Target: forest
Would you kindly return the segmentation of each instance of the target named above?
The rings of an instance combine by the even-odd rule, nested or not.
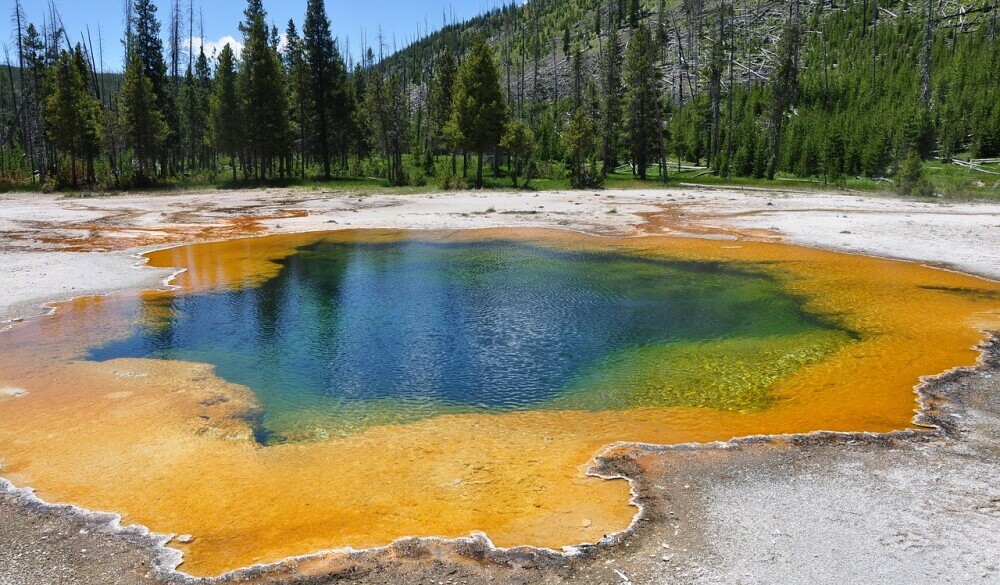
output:
[[[302,23],[272,24],[261,0],[249,0],[239,24],[243,47],[226,46],[216,55],[181,40],[195,37],[195,8],[174,2],[162,22],[152,0],[136,0],[126,3],[123,71],[107,71],[90,38],[72,42],[54,9],[44,23],[26,23],[21,0],[16,0],[11,17],[17,29],[0,82],[0,189],[97,191],[192,185],[245,186],[260,184],[358,184],[448,189],[632,186],[673,180],[734,183],[777,182],[898,191],[906,195],[1000,195],[1000,47],[997,2],[853,0],[539,0],[497,8],[467,22],[451,23],[392,52],[381,35],[355,59],[333,33],[323,0],[308,0]]]

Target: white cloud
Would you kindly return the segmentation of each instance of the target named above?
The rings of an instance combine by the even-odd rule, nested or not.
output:
[[[198,37],[192,37],[190,40],[196,56],[200,47],[204,46],[204,52],[210,61],[216,61],[224,46],[229,44],[236,58],[239,59],[243,49],[243,45],[242,41],[238,40],[231,35],[225,35],[217,40],[205,39]],[[287,47],[287,35],[283,33],[279,37],[279,43],[278,47],[279,51],[284,51]]]
[[[236,57],[238,58],[243,48],[243,43],[235,38],[231,35],[225,35],[217,40],[205,39],[194,37],[190,39],[196,55],[200,47],[204,46],[204,51],[207,57],[212,61],[216,60],[225,45],[229,44]]]

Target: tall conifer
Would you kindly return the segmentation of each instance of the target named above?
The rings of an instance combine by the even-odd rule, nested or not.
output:
[[[259,181],[273,175],[275,160],[282,166],[290,146],[287,115],[287,97],[284,85],[284,70],[265,21],[266,15],[260,0],[249,0],[242,29],[244,34],[244,44],[240,74],[242,99],[245,110],[244,123],[246,130],[247,145],[252,153],[251,165]],[[283,176],[285,169],[279,165],[279,174]]]
[[[333,152],[334,107],[337,97],[335,62],[336,50],[323,0],[308,0],[303,30],[303,49],[308,72],[308,81],[310,88],[310,106],[312,110],[310,134],[318,147],[323,167],[323,176],[327,179],[331,178],[331,163]]]
[[[143,64],[137,52],[133,52],[128,60],[121,93],[121,106],[122,124],[126,138],[132,149],[138,165],[137,174],[137,182],[142,185],[154,174],[157,155],[165,140],[168,130],[166,122],[157,100],[152,80],[145,74]]]
[[[625,68],[625,85],[627,89],[625,102],[626,132],[635,174],[641,179],[646,179],[648,167],[663,146],[658,142],[663,130],[657,126],[660,118],[659,72],[656,66],[657,52],[650,32],[644,27],[639,27],[633,35],[626,55]]]
[[[244,139],[243,130],[243,109],[238,90],[238,81],[234,54],[230,45],[226,44],[220,52],[212,92],[210,118],[214,145],[218,152],[229,157],[233,183],[237,181],[237,159],[241,152],[241,147]]]
[[[483,160],[485,153],[498,145],[505,128],[507,117],[507,109],[500,83],[500,74],[493,51],[482,36],[477,36],[474,40],[469,54],[458,71],[454,97],[453,115],[452,120],[465,139],[467,146],[478,154],[476,186],[482,188]]]

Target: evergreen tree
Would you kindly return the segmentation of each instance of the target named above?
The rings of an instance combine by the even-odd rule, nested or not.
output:
[[[274,164],[277,159],[279,166],[279,175],[283,178],[285,171],[283,165],[290,147],[287,116],[287,97],[284,85],[284,70],[265,22],[266,15],[259,0],[249,0],[245,22],[241,27],[244,32],[244,44],[240,75],[242,99],[245,115],[243,120],[246,130],[247,145],[251,154],[251,166],[258,180],[274,175]]]
[[[798,9],[799,0],[794,0],[790,5],[790,15],[779,43],[778,52],[778,65],[773,72],[770,80],[771,96],[769,122],[767,178],[773,179],[778,166],[782,136],[786,123],[786,114],[795,105],[798,95],[799,54],[801,39],[801,27]]]
[[[28,142],[28,152],[32,165],[32,170],[37,169],[41,182],[45,183],[48,161],[45,140],[46,131],[44,110],[47,100],[48,88],[46,70],[45,42],[34,24],[28,24],[20,48],[20,59],[22,63],[22,96],[26,128],[24,129]]]
[[[285,66],[287,73],[291,128],[292,135],[297,138],[298,147],[300,158],[300,178],[305,179],[305,170],[307,131],[310,126],[309,117],[312,110],[311,104],[311,86],[309,82],[309,71],[306,63],[303,42],[296,29],[294,21],[290,19],[286,28]]]
[[[207,60],[202,49],[195,70],[189,66],[186,71],[181,94],[181,110],[184,134],[184,143],[185,157],[188,167],[193,169],[198,163],[205,163],[202,157],[208,111],[207,105],[208,91],[205,82],[201,77],[207,67]]]
[[[376,69],[371,74],[367,87],[365,105],[371,127],[381,144],[383,153],[389,163],[387,175],[391,185],[404,185],[407,181],[404,171],[402,159],[406,148],[408,112],[408,101],[399,73],[386,76]]]
[[[214,145],[217,150],[229,158],[233,182],[237,182],[237,159],[240,154],[243,141],[243,109],[238,90],[238,78],[233,51],[230,45],[226,44],[221,51],[218,59],[211,100],[211,126]]]
[[[547,0],[490,11],[467,24],[449,26],[380,61],[382,117],[355,107],[366,101],[375,60],[371,50],[349,77],[320,1],[309,2],[322,75],[313,76],[300,31],[290,25],[279,55],[277,31],[266,24],[261,0],[251,0],[240,28],[248,41],[227,111],[239,117],[241,136],[228,160],[246,176],[269,177],[291,170],[294,143],[301,172],[325,150],[329,174],[348,168],[348,154],[357,156],[356,173],[369,172],[363,165],[375,144],[391,159],[393,181],[404,180],[398,148],[418,159],[424,148],[431,167],[447,143],[464,153],[464,169],[475,151],[484,162],[495,145],[475,146],[482,132],[469,130],[486,119],[456,115],[456,61],[450,56],[469,53],[469,30],[502,44],[507,90],[498,101],[516,98],[516,111],[532,122],[537,158],[547,161],[566,160],[566,144],[559,132],[581,108],[594,124],[603,174],[612,171],[627,151],[638,176],[670,149],[682,160],[705,161],[719,175],[774,176],[777,171],[841,183],[853,176],[884,177],[914,152],[921,158],[992,158],[1000,155],[1000,10],[987,3],[953,14],[926,1],[889,4],[871,2],[785,3],[780,14],[771,2],[760,18],[748,18],[755,8],[734,9],[732,1],[660,3],[653,43],[644,41],[643,10],[657,5],[648,0],[596,0],[574,4]],[[85,91],[68,91],[77,82],[56,69],[67,38],[55,17],[41,30],[22,21],[20,2],[15,2],[17,59],[0,85],[0,175],[18,180],[55,173],[69,185],[74,171],[80,183],[107,168],[118,186],[129,179],[128,161],[139,161],[139,180],[210,166],[217,121],[205,119],[216,90],[207,57],[195,50],[186,72],[176,57],[182,47],[179,2],[172,3],[167,62],[153,0],[127,0],[126,66],[136,61],[142,75],[126,69],[127,84],[116,91],[114,75],[97,75],[91,55],[67,48]],[[65,108],[84,94],[98,102],[96,132],[83,136]],[[588,70],[589,48],[574,54],[573,32],[598,32],[596,76]],[[620,27],[630,25],[628,57],[643,71],[630,71],[626,91]],[[399,115],[415,103],[399,141],[387,146],[381,131],[398,128]],[[539,64],[558,67],[560,78],[537,80]],[[809,6],[808,24],[799,23],[798,6]],[[150,116],[140,116],[135,103],[153,104]],[[164,132],[149,132],[158,116],[167,124]],[[557,59],[560,39],[570,62]],[[670,70],[669,85],[654,75]],[[511,173],[524,178],[513,156]],[[324,96],[328,104],[318,109],[314,96]],[[524,79],[535,67],[536,85]],[[104,153],[93,147],[104,134]],[[326,112],[326,124],[317,124],[318,112]],[[669,59],[663,51],[665,40],[672,44]],[[678,103],[664,99],[668,86]],[[318,94],[316,79],[329,82]],[[498,107],[493,118],[507,119]]]
[[[135,58],[139,60],[143,75],[150,81],[157,106],[167,126],[166,132],[157,143],[154,151],[149,153],[151,157],[160,161],[160,176],[165,176],[168,169],[168,149],[176,144],[179,136],[179,122],[174,99],[167,73],[167,65],[164,57],[162,40],[160,38],[160,23],[156,17],[157,8],[151,0],[134,0],[131,27],[133,37],[127,40],[132,53],[129,59]]]
[[[372,132],[368,113],[364,107],[368,90],[368,80],[367,75],[360,64],[357,64],[351,78],[353,101],[357,106],[352,114],[353,139],[354,143],[353,147],[358,166],[355,173],[359,177],[361,173],[360,163],[370,155]]]
[[[455,89],[452,120],[468,146],[478,154],[476,188],[482,188],[483,159],[487,150],[496,148],[506,126],[507,110],[500,83],[500,75],[493,52],[483,37],[477,36],[473,41],[469,55],[458,71]]]
[[[563,141],[570,161],[571,171],[571,180],[574,187],[581,188],[592,186],[593,177],[587,172],[586,165],[588,160],[593,154],[596,144],[594,129],[591,120],[582,107],[576,109],[572,115],[563,133]]]
[[[80,154],[86,163],[87,181],[92,184],[96,182],[95,159],[100,155],[102,142],[103,114],[100,101],[92,94],[91,71],[80,44],[78,43],[73,53],[73,62],[81,83],[77,92],[79,96],[77,113],[79,122],[79,142]]]
[[[208,163],[208,149],[210,142],[208,133],[210,105],[212,86],[211,68],[203,46],[200,46],[198,57],[195,62],[195,81],[197,85],[197,107],[202,111],[198,119],[202,125],[201,130],[195,133],[195,147],[198,151],[200,168],[205,168]]]
[[[914,150],[904,161],[897,176],[898,182],[898,190],[901,195],[906,196],[917,195],[925,197],[934,196],[933,188],[925,176],[923,170],[923,164],[918,153]]]
[[[612,26],[608,31],[600,66],[600,78],[602,99],[600,117],[602,122],[601,141],[602,172],[605,176],[617,167],[622,133],[622,103],[624,89],[622,85],[622,46],[616,29]]]
[[[534,147],[535,137],[533,132],[527,124],[520,120],[515,120],[508,123],[501,141],[500,146],[510,155],[512,163],[510,169],[513,186],[518,188],[518,180],[524,168],[530,159],[531,153]],[[530,171],[525,179],[524,187],[526,187],[531,178]]]
[[[348,156],[353,138],[357,130],[354,124],[354,112],[358,109],[358,104],[351,89],[345,62],[338,46],[335,43],[332,61],[332,77],[334,90],[333,111],[333,133],[335,138],[334,153],[341,158],[342,168],[346,168],[348,163]]]
[[[133,52],[128,60],[121,93],[121,104],[122,126],[126,137],[133,150],[138,165],[137,174],[137,183],[142,184],[147,181],[151,173],[155,173],[156,156],[165,141],[169,130],[157,100],[152,80],[145,74],[142,62],[137,52]]]
[[[584,64],[582,51],[578,45],[573,52],[572,70],[573,76],[573,105],[574,109],[583,107],[584,75]]]
[[[78,186],[77,161],[87,160],[87,178],[90,183],[95,181],[93,160],[100,146],[100,106],[90,94],[88,87],[88,73],[83,57],[81,48],[78,44],[74,52],[62,51],[51,70],[51,92],[45,104],[46,127],[51,141],[58,150],[69,156],[71,183],[74,188]]]
[[[303,32],[303,47],[308,73],[308,81],[311,91],[309,105],[312,110],[310,117],[310,138],[317,144],[323,168],[324,179],[331,179],[331,168],[334,121],[338,89],[335,85],[337,81],[335,57],[336,50],[323,0],[308,0]]]
[[[717,13],[718,38],[713,39],[708,68],[708,91],[709,111],[708,118],[710,129],[708,136],[708,146],[706,154],[707,166],[719,168],[719,162],[721,127],[722,76],[725,60],[724,44],[726,33],[725,23],[728,16],[726,6],[722,5]]]
[[[648,167],[662,148],[660,141],[662,130],[658,124],[660,118],[659,73],[656,63],[657,59],[657,51],[650,33],[645,27],[639,27],[634,33],[626,55],[624,76],[626,89],[625,106],[626,132],[635,174],[641,179],[646,179]]]
[[[640,0],[629,0],[628,9],[628,14],[629,24],[632,29],[638,28],[641,14],[641,7]]]
[[[428,99],[431,141],[431,149],[436,155],[439,144],[446,141],[445,128],[452,115],[454,88],[458,67],[456,60],[450,50],[446,49],[439,54],[435,60]],[[452,148],[452,175],[456,173],[455,152]]]

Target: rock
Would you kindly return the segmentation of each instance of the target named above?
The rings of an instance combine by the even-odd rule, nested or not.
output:
[[[19,398],[27,395],[29,392],[25,389],[17,387],[2,387],[0,390],[0,399],[11,398]]]
[[[590,519],[584,518],[581,523],[582,528],[588,528],[592,525],[592,521]]]
[[[183,534],[175,538],[176,541],[182,544],[187,544],[191,543],[194,539],[193,535],[187,534]]]

